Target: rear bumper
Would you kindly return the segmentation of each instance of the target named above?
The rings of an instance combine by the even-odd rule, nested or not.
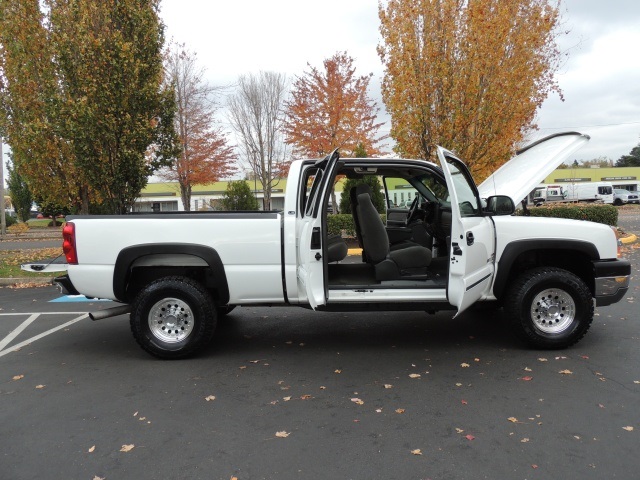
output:
[[[630,279],[631,268],[630,261],[619,259],[604,261],[597,261],[593,262],[594,266],[595,280],[595,294],[596,306],[606,306],[617,302],[622,299],[628,290]]]
[[[63,275],[53,279],[53,282],[59,286],[63,294],[72,295],[79,295],[79,293],[71,281],[68,275]]]

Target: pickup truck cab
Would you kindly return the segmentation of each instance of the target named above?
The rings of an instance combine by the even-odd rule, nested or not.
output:
[[[291,166],[283,211],[156,214],[70,217],[62,233],[69,272],[56,280],[66,291],[119,301],[126,305],[110,312],[115,315],[130,311],[130,323],[136,341],[148,352],[160,358],[181,358],[195,353],[212,339],[218,318],[241,305],[288,305],[330,311],[388,310],[454,311],[456,316],[477,302],[496,302],[503,305],[517,335],[536,348],[564,348],[582,339],[592,323],[595,305],[604,306],[621,300],[629,286],[630,263],[617,257],[617,241],[611,227],[588,222],[513,215],[516,201],[520,201],[554,168],[589,139],[584,134],[568,133],[551,136],[525,149],[477,188],[466,166],[451,152],[437,148],[438,164],[416,159],[378,158],[341,158],[337,151],[323,159],[294,161]],[[410,208],[388,209],[386,226],[374,208],[367,188],[361,185],[349,192],[361,257],[347,257],[346,242],[340,237],[327,232],[327,209],[336,177],[361,178],[372,175],[381,180],[388,200],[391,188],[408,186],[418,192]]]

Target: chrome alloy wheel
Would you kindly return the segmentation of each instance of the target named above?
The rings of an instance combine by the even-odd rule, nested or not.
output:
[[[533,299],[530,310],[530,314],[535,327],[542,332],[548,334],[558,334],[564,331],[574,322],[576,314],[576,305],[571,295],[561,289],[555,288],[540,291]]]
[[[148,320],[148,325],[151,332],[157,339],[167,343],[176,343],[182,341],[191,334],[194,324],[194,318],[193,313],[189,305],[180,299],[172,298],[166,298],[153,305],[149,311]]]

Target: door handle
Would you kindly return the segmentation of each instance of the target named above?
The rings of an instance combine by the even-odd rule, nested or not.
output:
[[[458,244],[458,243],[453,242],[452,245],[453,255],[460,256],[462,255],[462,251]]]
[[[466,237],[467,245],[469,246],[473,245],[474,241],[474,236],[472,232],[470,231],[471,232],[467,232]]]

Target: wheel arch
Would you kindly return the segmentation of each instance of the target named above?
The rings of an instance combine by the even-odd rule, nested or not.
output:
[[[532,239],[513,242],[507,245],[500,258],[493,290],[495,297],[499,299],[503,296],[508,286],[518,274],[535,267],[543,266],[558,267],[570,271],[582,279],[589,287],[593,295],[595,291],[593,268],[593,261],[601,259],[596,246],[589,242],[574,240],[550,239],[546,240]]]
[[[217,301],[224,305],[228,303],[229,297],[228,285],[223,263],[217,251],[211,247],[196,244],[178,243],[155,243],[151,244],[141,244],[125,248],[119,253],[115,263],[113,281],[113,291],[117,299],[126,303],[131,300],[131,281],[135,269],[145,269],[148,277],[153,279],[163,276],[181,274],[186,276],[193,277],[193,272],[201,271],[206,279],[207,288],[215,290]],[[149,273],[154,268],[156,273]]]

